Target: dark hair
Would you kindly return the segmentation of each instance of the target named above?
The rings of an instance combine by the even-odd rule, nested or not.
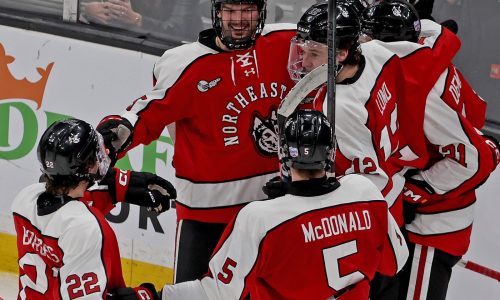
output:
[[[49,176],[43,173],[43,180],[44,178],[46,192],[53,195],[66,195],[71,190],[75,188],[83,181],[89,181],[89,179],[80,176],[70,175],[55,175]],[[89,169],[93,167],[97,162],[96,156],[86,161],[86,164],[80,168],[79,173],[87,173]]]
[[[355,41],[351,39],[342,39],[339,41],[338,48],[341,49],[345,49],[349,51],[348,55],[344,61],[343,60],[342,64],[349,65],[356,65],[360,62],[362,53],[360,47],[359,42]]]

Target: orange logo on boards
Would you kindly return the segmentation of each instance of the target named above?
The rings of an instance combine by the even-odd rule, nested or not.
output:
[[[41,75],[41,79],[36,82],[30,82],[25,78],[20,80],[15,78],[10,72],[8,65],[14,61],[14,57],[6,54],[3,46],[0,42],[0,100],[11,99],[24,99],[33,101],[37,103],[37,110],[41,106],[45,88],[50,73],[54,63],[53,62],[47,65],[48,66],[44,69],[38,66],[37,71]]]

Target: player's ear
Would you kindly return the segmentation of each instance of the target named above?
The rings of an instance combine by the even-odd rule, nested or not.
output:
[[[344,62],[347,57],[349,53],[349,50],[345,49],[339,49],[337,52],[337,57],[336,55],[337,63],[341,63]]]

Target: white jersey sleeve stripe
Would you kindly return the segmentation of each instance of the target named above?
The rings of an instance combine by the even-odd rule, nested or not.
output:
[[[457,152],[453,158],[447,157],[436,163],[429,169],[421,172],[422,177],[431,185],[438,194],[444,194],[458,187],[476,174],[479,168],[479,154],[476,148],[471,142],[461,123],[460,116],[441,99],[442,94],[445,86],[447,71],[445,71],[429,94],[425,111],[424,126],[424,131],[426,136],[430,143],[441,147],[449,145],[464,150]],[[464,165],[460,164],[456,159],[464,159]]]
[[[421,235],[430,235],[448,233],[456,232],[467,228],[473,224],[475,202],[468,206],[457,210],[432,214],[417,214],[415,220],[410,224],[405,225],[407,230],[413,233]]]

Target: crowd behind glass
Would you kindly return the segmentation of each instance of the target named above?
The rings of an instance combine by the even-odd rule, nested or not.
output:
[[[498,98],[500,94],[500,39],[498,33],[500,29],[500,0],[484,0],[480,1],[466,0],[434,0],[432,15],[436,21],[441,22],[452,19],[458,23],[458,34],[462,42],[462,47],[454,62],[481,97],[488,102],[487,120],[500,126],[500,102]],[[78,21],[93,27],[108,30],[112,28],[126,31],[144,37],[150,36],[180,43],[194,41],[201,30],[211,27],[211,0],[80,0],[78,15]],[[295,24],[304,11],[319,0],[268,0],[266,23],[289,22]],[[0,7],[11,8],[60,18],[62,14],[62,0],[1,0]]]

